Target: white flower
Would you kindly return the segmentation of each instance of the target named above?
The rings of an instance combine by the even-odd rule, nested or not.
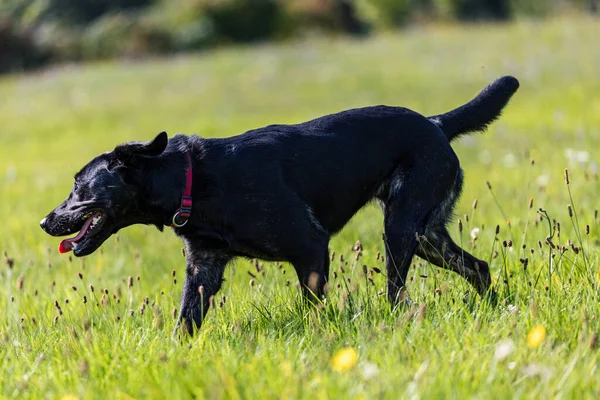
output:
[[[515,166],[517,160],[516,159],[515,155],[511,153],[507,153],[503,158],[503,163],[505,167],[507,167],[511,168]]]
[[[587,163],[589,160],[589,153],[586,151],[579,150],[575,150],[571,148],[567,148],[566,150],[565,148],[565,156],[569,161],[583,163]]]
[[[549,176],[544,174],[544,175],[539,176],[536,181],[537,183],[540,187],[544,187],[548,185],[550,179]]]
[[[496,349],[494,355],[494,359],[498,361],[501,361],[508,357],[514,350],[515,346],[512,340],[508,339],[497,344]]]
[[[379,368],[375,364],[371,363],[364,363],[362,366],[362,375],[365,380],[368,380],[376,376],[379,372]]]

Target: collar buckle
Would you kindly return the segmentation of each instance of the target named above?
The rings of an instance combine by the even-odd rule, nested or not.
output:
[[[179,228],[185,226],[187,223],[191,214],[192,208],[192,198],[189,196],[182,196],[181,206],[180,206],[173,216],[172,221],[173,226]]]

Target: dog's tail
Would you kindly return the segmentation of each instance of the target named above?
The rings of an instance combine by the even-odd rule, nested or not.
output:
[[[505,76],[498,79],[487,87],[477,96],[472,100],[466,104],[444,114],[429,117],[430,120],[442,129],[450,141],[459,136],[468,133],[485,131],[490,123],[497,119],[513,94],[519,89],[519,81],[515,78],[511,76]]]

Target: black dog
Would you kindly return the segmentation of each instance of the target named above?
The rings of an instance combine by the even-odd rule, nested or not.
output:
[[[503,77],[489,86],[469,103],[448,113],[427,118],[406,108],[378,106],[349,110],[296,125],[272,125],[226,139],[205,139],[195,136],[177,135],[169,140],[164,131],[149,143],[134,142],[123,144],[95,158],[76,175],[73,190],[66,200],[41,221],[42,228],[50,235],[61,236],[80,231],[78,235],[61,243],[60,252],[72,250],[76,256],[85,256],[96,250],[107,238],[120,229],[133,224],[155,224],[161,231],[164,225],[171,226],[186,244],[187,272],[182,295],[179,322],[183,321],[190,334],[201,325],[211,297],[221,288],[225,266],[237,256],[290,262],[295,268],[305,294],[310,297],[322,297],[329,272],[328,244],[331,236],[342,229],[355,213],[371,200],[378,200],[384,212],[388,298],[393,305],[397,302],[414,254],[436,265],[460,273],[482,296],[490,289],[491,279],[487,263],[472,256],[452,241],[445,227],[462,188],[463,174],[449,141],[462,134],[483,130],[497,117],[520,85],[514,77]]]

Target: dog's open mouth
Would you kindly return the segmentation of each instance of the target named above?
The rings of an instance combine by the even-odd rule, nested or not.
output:
[[[85,221],[79,233],[73,238],[64,239],[59,245],[58,249],[60,253],[65,253],[72,250],[77,252],[77,248],[84,242],[92,237],[100,231],[105,219],[105,215],[100,211],[94,211],[86,214],[82,217]]]

